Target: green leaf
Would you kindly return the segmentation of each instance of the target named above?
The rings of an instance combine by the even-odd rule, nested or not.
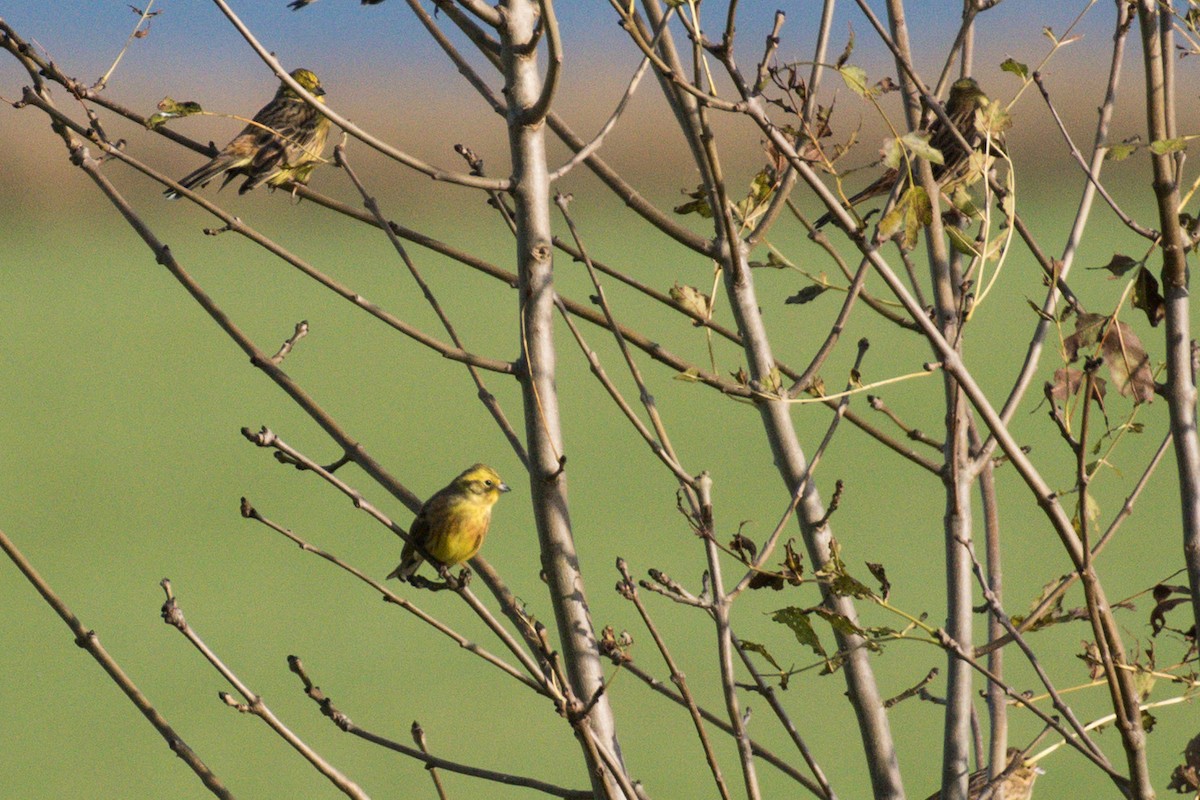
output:
[[[782,672],[783,668],[770,653],[764,645],[744,639],[740,642],[742,649],[759,654],[778,671]]]
[[[907,213],[907,208],[902,198],[901,202],[897,202],[892,208],[880,221],[878,227],[878,236],[881,240],[885,241],[889,240],[895,236],[901,231],[905,224],[905,217]]]
[[[1104,156],[1105,160],[1119,161],[1123,161],[1136,151],[1141,146],[1136,143],[1120,143],[1122,144],[1111,145],[1106,152]]]
[[[770,197],[774,190],[774,171],[767,168],[764,168],[754,176],[750,184],[751,188],[750,196],[757,203],[761,203],[766,201]]]
[[[1083,502],[1084,508],[1081,510],[1086,517],[1089,529],[1094,529],[1094,524],[1099,518],[1100,514],[1100,510],[1099,506],[1091,493],[1084,495]],[[1071,522],[1077,533],[1081,531],[1081,518],[1080,509],[1077,504],[1076,510]]]
[[[765,262],[761,261],[752,261],[748,263],[751,268],[762,268],[783,269],[792,266],[774,251],[768,251],[767,259]]]
[[[818,637],[809,620],[809,612],[796,607],[788,607],[774,611],[771,617],[772,621],[785,625],[792,630],[797,640],[801,645],[810,647],[817,656],[825,657],[826,653]]]
[[[831,611],[822,607],[817,607],[812,610],[826,621],[834,631],[844,636],[859,636],[866,637],[866,631],[844,615]],[[870,649],[877,650],[878,646],[869,640],[864,644]]]
[[[1012,127],[1012,117],[1001,103],[988,101],[976,110],[976,125],[980,132],[989,134],[994,138]]]
[[[911,186],[905,193],[904,198],[907,210],[904,221],[904,234],[899,245],[906,251],[910,251],[916,246],[918,235],[922,227],[929,225],[932,221],[932,208],[928,195],[921,186]]]
[[[968,217],[973,218],[981,218],[982,214],[970,193],[962,184],[956,185],[950,198],[952,204],[959,212]]]
[[[146,128],[153,129],[171,119],[195,115],[203,113],[203,109],[198,103],[191,101],[176,101],[169,97],[164,97],[156,107],[160,110],[145,121]]]
[[[706,219],[710,219],[713,215],[707,199],[707,194],[702,184],[692,191],[682,191],[683,194],[689,198],[689,202],[684,203],[674,208],[674,212],[681,215],[685,215],[695,213]]]
[[[904,158],[904,147],[900,138],[893,137],[886,140],[881,150],[882,162],[884,165],[892,169],[898,169]]]
[[[1176,138],[1152,141],[1149,146],[1152,152],[1159,155],[1186,150],[1186,136]]]
[[[1017,61],[1010,57],[1003,61],[1000,66],[1001,70],[1016,75],[1024,81],[1028,81],[1030,77],[1029,68],[1025,63]]]
[[[930,136],[929,132],[919,132],[913,131],[902,135],[901,140],[902,144],[914,155],[935,164],[944,164],[944,158],[942,152],[929,144]]]
[[[947,226],[946,229],[951,247],[957,252],[969,257],[973,257],[978,255],[975,240],[969,236],[964,230],[954,226]]]
[[[674,212],[681,215],[685,215],[695,213],[706,219],[712,218],[712,212],[707,200],[702,198],[690,201],[675,207]]]
[[[866,97],[870,92],[869,84],[866,71],[858,66],[848,65],[842,67],[838,70],[848,88],[849,88],[861,97]]]

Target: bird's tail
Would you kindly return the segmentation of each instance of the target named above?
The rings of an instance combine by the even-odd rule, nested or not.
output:
[[[415,551],[409,552],[405,551],[402,555],[402,559],[400,563],[392,572],[387,575],[387,579],[393,578],[405,581],[410,577],[415,574],[423,559],[421,555]]]
[[[204,186],[214,178],[236,166],[237,157],[231,154],[218,156],[196,170],[183,177],[178,181],[180,185],[189,190],[198,187]],[[180,195],[173,189],[167,189],[163,194],[169,199],[176,199]]]
[[[895,171],[889,169],[881,177],[865,188],[852,196],[842,205],[843,209],[848,211],[861,202],[884,193],[890,191],[897,178]],[[820,229],[832,222],[835,216],[834,212],[828,211],[814,223],[814,229]]]

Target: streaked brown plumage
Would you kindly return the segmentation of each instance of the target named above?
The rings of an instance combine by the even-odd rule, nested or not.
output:
[[[970,151],[964,150],[949,128],[936,117],[930,128],[929,144],[943,155],[943,164],[931,164],[932,175],[939,185],[944,185],[964,173],[970,153],[983,149],[986,138],[976,127],[975,113],[988,99],[973,78],[962,78],[952,85],[945,106],[947,115],[971,147]],[[844,207],[851,208],[866,200],[889,192],[901,176],[898,170],[889,168],[880,178],[850,198]],[[815,228],[820,228],[831,222],[834,216],[832,212],[828,212],[815,222]],[[1003,142],[993,135],[990,146],[993,152],[1001,151]]]
[[[1031,800],[1034,783],[1043,770],[1035,765],[1023,762],[1018,766],[1013,766],[1014,760],[1022,757],[1021,751],[1016,748],[1008,748],[1008,765],[999,782],[989,783],[987,768],[978,770],[970,775],[968,781],[968,797],[973,800]],[[940,800],[941,794],[940,790],[929,796],[928,800]],[[1004,791],[1000,792],[1001,784]]]
[[[404,545],[401,563],[386,577],[406,580],[414,575],[427,554],[443,566],[450,567],[473,558],[479,550],[489,529],[492,509],[501,494],[511,490],[493,469],[483,464],[475,464],[460,474],[448,485],[431,496],[422,506],[409,530],[411,541]],[[419,543],[426,553],[421,553],[412,542]]]
[[[204,186],[214,178],[223,174],[222,188],[237,176],[247,176],[239,189],[239,194],[243,194],[263,184],[275,187],[289,182],[306,183],[313,169],[319,164],[330,126],[329,120],[310,105],[285,83],[281,84],[274,98],[255,115],[253,124],[247,126],[210,161],[178,181],[187,189]],[[315,74],[306,69],[298,69],[290,73],[293,79],[322,103],[325,92]],[[169,188],[164,194],[170,199],[179,196]]]

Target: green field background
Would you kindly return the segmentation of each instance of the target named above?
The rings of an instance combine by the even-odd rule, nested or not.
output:
[[[401,542],[318,478],[280,465],[238,433],[264,425],[321,463],[339,457],[325,435],[259,372],[165,270],[65,153],[36,110],[0,109],[0,229],[4,230],[0,274],[0,525],[188,742],[238,797],[339,797],[339,793],[254,717],[239,715],[216,698],[231,687],[158,615],[167,576],[191,625],[293,730],[376,797],[434,797],[422,765],[340,733],[303,694],[285,659],[299,654],[316,682],[356,724],[407,744],[411,722],[420,720],[435,755],[585,788],[577,745],[549,704],[390,604],[368,587],[237,513],[244,495],[266,516],[378,578],[395,566]],[[112,161],[104,169],[184,266],[263,351],[273,352],[302,318],[312,327],[283,367],[402,483],[424,497],[474,461],[490,462],[515,490],[498,505],[485,553],[536,617],[549,623],[525,472],[481,404],[465,369],[422,348],[234,234],[204,235],[216,222],[193,204],[163,201],[154,182]],[[196,798],[209,796],[7,560],[0,564],[1,795],[16,798]],[[327,0],[298,15],[273,2],[246,14],[287,65],[318,70],[335,107],[422,158],[458,170],[453,143],[477,149],[493,176],[507,174],[503,122],[481,105],[414,27],[399,1],[368,10],[343,0]],[[613,592],[618,555],[639,575],[658,567],[698,592],[704,566],[700,545],[674,507],[676,484],[603,394],[565,326],[556,329],[572,517],[595,622],[632,633],[637,664],[668,679],[634,609]],[[944,603],[940,482],[844,423],[817,476],[824,498],[841,478],[847,490],[832,524],[849,568],[865,580],[864,560],[886,565],[896,606],[940,624]],[[787,504],[754,408],[687,381],[637,354],[686,469],[712,472],[719,533],[764,539]],[[165,3],[146,40],[137,41],[110,85],[113,95],[148,114],[163,94],[246,115],[271,93],[274,82],[208,4]],[[242,196],[205,194],[366,298],[444,340],[435,316],[383,235],[311,203],[261,191]],[[416,178],[352,141],[348,154],[391,219],[514,270],[512,236],[482,195]],[[605,667],[630,772],[658,799],[716,796],[685,713],[620,670]],[[561,183],[593,255],[664,291],[676,281],[709,290],[713,266],[647,228],[580,168]],[[1015,106],[1014,154],[1020,209],[1047,251],[1059,256],[1083,184],[1032,91]],[[1035,262],[1018,245],[966,336],[967,361],[993,397],[1008,391],[1045,290]],[[1098,566],[1111,601],[1133,596],[1183,566],[1171,455]],[[470,350],[505,360],[519,355],[513,289],[415,245],[410,252]],[[652,202],[668,209],[699,181],[648,80],[604,152]],[[781,696],[842,798],[866,797],[869,789],[842,677],[808,669]],[[88,2],[58,20],[30,2],[0,5],[0,14],[74,75],[101,75],[136,19],[115,4]],[[563,29],[579,57],[567,62],[562,109],[580,132],[595,131],[619,96],[633,63],[608,8],[595,8],[605,33],[573,8]],[[1008,609],[1018,614],[1070,563],[1012,469],[1000,469]],[[831,291],[804,307],[783,303],[807,282],[793,270],[757,270],[754,279],[779,359],[802,370],[828,329],[842,296]],[[1078,142],[1090,144],[1113,11],[1103,8],[1086,24],[1087,38],[1048,69]],[[857,339],[870,338],[864,382],[916,371],[932,356],[921,339],[873,321],[861,306],[822,374],[829,391],[844,386]],[[721,709],[712,626],[701,613],[645,596],[702,704]],[[1098,270],[1117,251],[1140,257],[1145,246],[1098,206],[1071,280],[1090,311],[1110,311],[1125,285]],[[911,699],[890,711],[910,798],[933,792],[939,775],[941,707]],[[814,588],[747,594],[736,606],[737,634],[766,646],[786,668],[817,662],[769,612],[817,602]],[[995,68],[1006,54],[1033,63],[1046,51],[1041,25],[1066,26],[1074,12],[1043,20],[1022,3],[978,55],[985,87],[1007,101],[1018,83]],[[604,286],[619,318],[694,363],[709,366],[705,333],[610,280]],[[1139,411],[1144,433],[1126,438],[1095,486],[1104,524],[1118,509],[1167,429],[1161,400]],[[1054,487],[1070,488],[1074,469],[1034,389],[1012,425]],[[1117,790],[1067,748],[1048,758],[1038,798],[1115,797]],[[1079,622],[1031,636],[1060,689],[1089,683],[1079,645],[1091,632]],[[929,643],[896,642],[875,659],[883,695],[897,695],[946,659]],[[1151,769],[1160,790],[1196,724],[1193,708],[1165,707],[1151,736]],[[937,374],[879,392],[905,420],[935,435],[942,425]],[[176,177],[202,160],[135,126],[109,121],[133,155]],[[1148,159],[1143,154],[1107,168],[1107,180],[1129,212],[1153,226]],[[721,121],[730,184],[742,192],[763,162],[758,133],[743,123]],[[453,596],[402,589],[404,596],[495,652],[499,647]],[[771,240],[791,261],[816,274],[835,270],[795,224],[785,221]],[[871,162],[880,125],[843,92],[839,137],[864,124],[855,164]],[[790,759],[794,753],[762,699],[746,693],[752,735]],[[628,399],[637,400],[610,336],[584,323],[582,331]],[[1137,51],[1127,59],[1128,105],[1114,130],[1118,139],[1141,131]],[[562,294],[584,302],[593,292],[582,266],[560,256],[555,277]],[[406,527],[412,516],[351,466],[338,473]],[[528,797],[530,793],[445,774],[451,797]],[[803,404],[793,417],[809,454],[830,423],[827,409]],[[1147,595],[1119,615],[1131,647],[1150,647]],[[519,389],[512,378],[484,377],[517,430],[523,431]],[[316,171],[312,187],[358,207],[347,176],[331,167]],[[229,138],[237,123],[208,118],[173,123],[198,140]],[[748,65],[770,20],[768,5],[745,4]],[[1103,686],[1069,694],[1084,721],[1107,713]],[[0,96],[13,101],[29,79],[7,58],[0,62]],[[760,762],[766,797],[796,796],[796,786]],[[1163,337],[1139,314],[1125,317],[1160,362]],[[745,364],[737,348],[717,342],[716,367],[725,376]],[[1025,742],[1041,728],[1030,715],[1012,711],[1013,742]],[[1013,685],[1035,690],[1036,679],[1015,653],[1008,660]],[[727,781],[739,785],[735,748],[718,734]],[[864,606],[865,623],[900,627],[900,620]],[[1097,735],[1115,763],[1124,762],[1115,732]],[[1051,347],[1041,362],[1038,385],[1062,364]],[[874,79],[891,68],[877,53],[862,53]],[[1124,419],[1130,402],[1110,393],[1109,419]],[[1174,638],[1157,642],[1165,661],[1182,649]],[[851,407],[881,426],[860,396]],[[715,316],[732,325],[723,297]]]

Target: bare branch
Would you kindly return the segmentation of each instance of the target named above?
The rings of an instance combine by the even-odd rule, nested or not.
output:
[[[198,777],[211,794],[224,800],[231,800],[234,796],[204,762],[178,734],[102,645],[96,632],[87,628],[61,599],[5,533],[0,529],[0,547],[42,597],[75,635],[75,643],[88,652],[121,690],[155,728],[170,748]]]
[[[239,711],[257,716],[341,791],[346,795],[357,800],[369,800],[369,796],[358,785],[325,759],[284,724],[258,695],[236,675],[204,641],[187,622],[181,608],[176,601],[171,583],[167,578],[159,582],[167,597],[162,608],[163,621],[178,630],[243,698],[245,703],[237,703],[225,692],[218,693],[224,702]]]

